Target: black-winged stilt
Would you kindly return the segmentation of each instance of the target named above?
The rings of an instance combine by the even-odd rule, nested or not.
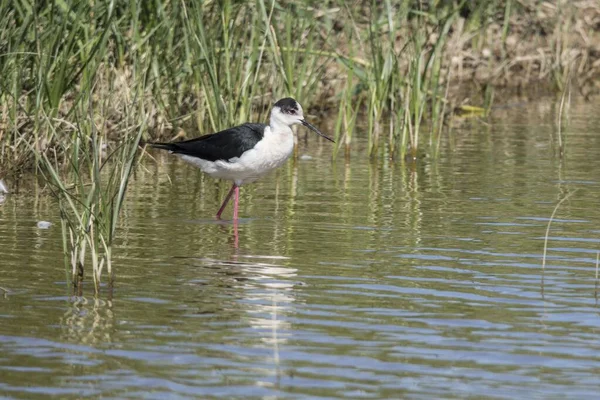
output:
[[[294,143],[291,125],[302,124],[333,143],[331,138],[325,135],[304,119],[302,108],[298,102],[291,98],[285,98],[276,102],[271,111],[269,125],[254,123],[247,123],[215,133],[202,136],[186,141],[170,143],[148,143],[153,147],[167,150],[199,168],[204,172],[213,177],[233,181],[233,185],[224,200],[216,215],[220,219],[222,213],[235,191],[235,195],[233,219],[238,220],[239,192],[239,187],[247,183],[253,182],[265,174],[283,165],[293,152]]]

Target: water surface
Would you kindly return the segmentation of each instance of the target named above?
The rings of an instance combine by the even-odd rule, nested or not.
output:
[[[300,158],[242,191],[239,227],[212,218],[228,189],[174,158],[158,156],[156,162],[147,159],[130,186],[115,254],[117,281],[113,299],[94,299],[89,285],[84,298],[73,298],[64,272],[58,211],[55,202],[29,187],[5,197],[0,205],[0,286],[9,290],[0,300],[0,395],[9,398],[70,398],[93,397],[126,398],[465,398],[597,398],[600,386],[600,312],[594,295],[596,259],[600,246],[600,103],[574,103],[568,121],[565,158],[558,158],[553,139],[555,114],[554,101],[543,100],[496,111],[488,121],[456,120],[451,135],[442,142],[439,159],[425,158],[416,163],[369,160],[360,144],[348,160],[331,161],[332,144],[313,140],[299,146]],[[547,223],[558,200],[575,191],[558,211],[549,234],[547,263],[542,283],[541,259]],[[55,224],[45,231],[35,227],[40,219]]]

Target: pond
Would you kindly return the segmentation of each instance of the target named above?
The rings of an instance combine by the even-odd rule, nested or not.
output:
[[[239,225],[213,219],[229,184],[219,184],[176,158],[154,152],[144,160],[130,184],[115,252],[116,283],[113,299],[95,298],[88,273],[83,298],[72,298],[64,268],[57,204],[32,186],[6,196],[0,206],[0,286],[8,290],[0,299],[0,395],[10,398],[85,397],[146,398],[457,398],[594,398],[600,387],[600,314],[595,293],[597,260],[600,243],[600,103],[574,102],[568,116],[564,159],[556,151],[556,99],[538,99],[499,107],[487,121],[455,118],[451,135],[443,139],[439,158],[426,157],[414,163],[369,160],[360,142],[349,159],[331,160],[332,145],[311,135],[306,145],[300,134],[299,157],[276,172],[241,190]],[[550,227],[545,272],[542,259],[547,224],[557,203],[566,196]],[[37,229],[40,220],[52,222],[48,229]]]

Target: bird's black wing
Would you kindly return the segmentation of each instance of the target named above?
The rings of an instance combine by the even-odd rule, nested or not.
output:
[[[202,136],[186,141],[170,143],[149,143],[152,147],[169,150],[174,153],[200,158],[208,161],[227,160],[236,157],[240,157],[244,152],[253,148],[263,137],[265,128],[268,125],[255,123],[247,123],[212,134]]]

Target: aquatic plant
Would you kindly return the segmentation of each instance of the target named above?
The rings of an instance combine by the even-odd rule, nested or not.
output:
[[[599,276],[600,256],[600,251],[597,251],[596,257],[595,270],[595,287],[594,294],[597,301],[598,296]]]
[[[557,131],[558,151],[559,157],[563,158],[565,150],[565,139],[563,133],[563,126],[565,125],[564,116],[566,107],[566,115],[568,120],[571,101],[571,69],[569,69],[567,80],[562,90],[559,103],[556,123]]]
[[[568,193],[563,197],[559,200],[554,208],[547,225],[544,238],[544,242],[542,258],[542,290],[543,292],[543,287],[545,268],[546,265],[547,249],[551,225],[558,210],[562,204],[574,194],[579,190],[575,189]]]
[[[112,250],[129,179],[133,171],[139,144],[146,127],[144,119],[140,125],[132,116],[137,114],[128,107],[126,111],[126,119],[117,140],[106,142],[106,134],[101,131],[106,128],[106,116],[97,115],[94,107],[78,110],[77,124],[66,128],[54,123],[48,117],[41,125],[41,129],[47,128],[54,137],[64,137],[57,140],[57,147],[51,152],[34,150],[38,158],[39,169],[53,195],[57,198],[60,210],[63,239],[63,247],[71,273],[71,277],[77,294],[81,295],[85,266],[88,261],[92,264],[92,275],[95,292],[99,292],[102,275],[105,267],[111,284],[113,279]]]

